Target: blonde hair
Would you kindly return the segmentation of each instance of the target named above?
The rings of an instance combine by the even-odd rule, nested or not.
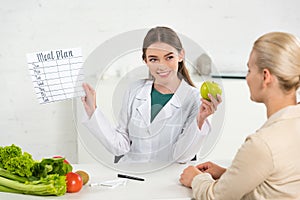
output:
[[[289,91],[293,89],[297,90],[300,85],[300,41],[296,37],[291,34],[282,32],[272,32],[264,35],[257,39],[254,44],[253,49],[256,53],[257,57],[256,61],[256,65],[262,70],[267,69],[274,75],[278,78],[281,88],[285,90],[285,91]]]

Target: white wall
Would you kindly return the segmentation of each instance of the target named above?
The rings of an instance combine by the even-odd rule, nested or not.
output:
[[[216,66],[223,70],[243,70],[253,41],[260,35],[266,32],[277,30],[291,32],[300,37],[300,15],[298,9],[300,5],[299,0],[257,0],[251,1],[229,0],[220,1],[214,0],[192,0],[188,1],[174,0],[138,1],[140,0],[116,1],[93,0],[89,1],[71,0],[25,0],[21,1],[13,0],[0,0],[0,83],[2,90],[0,101],[0,128],[1,140],[0,145],[7,145],[13,143],[20,145],[23,149],[33,154],[36,159],[57,154],[65,155],[71,162],[77,162],[77,148],[76,129],[73,119],[72,102],[71,100],[44,105],[39,105],[36,99],[26,63],[26,53],[61,48],[82,47],[84,59],[104,41],[126,31],[162,25],[169,26],[192,39],[203,47],[211,56]],[[229,158],[237,144],[233,144],[227,151]],[[222,136],[229,144],[231,135],[223,134]],[[231,117],[227,116],[228,122]],[[254,109],[249,112],[256,112]]]

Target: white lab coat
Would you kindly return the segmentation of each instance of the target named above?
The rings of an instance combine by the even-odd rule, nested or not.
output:
[[[200,101],[199,90],[190,86],[183,79],[173,96],[169,101],[156,116],[150,124],[151,108],[151,92],[153,80],[139,80],[130,87],[124,96],[123,104],[120,113],[118,124],[116,128],[112,127],[107,119],[98,107],[92,116],[83,120],[83,123],[96,138],[99,139],[109,152],[115,155],[124,155],[119,162],[140,162],[163,161],[169,161],[186,162],[192,159],[199,151],[205,139],[211,128],[207,119],[200,130],[196,121],[196,117],[199,111]]]

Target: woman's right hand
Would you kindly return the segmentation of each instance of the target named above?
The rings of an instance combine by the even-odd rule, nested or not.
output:
[[[210,94],[208,94],[210,101],[209,101],[205,99],[201,98],[201,102],[202,102],[200,106],[199,112],[197,117],[197,121],[199,129],[201,129],[201,128],[204,123],[204,122],[208,116],[212,115],[217,109],[218,105],[222,102],[222,99],[220,95],[218,93],[217,98],[215,98]]]
[[[96,93],[94,89],[88,84],[87,83],[83,83],[82,86],[85,92],[86,96],[81,98],[82,101],[87,114],[89,117],[90,119],[93,114],[96,108]]]
[[[195,167],[197,168],[202,172],[212,174],[210,175],[214,178],[212,179],[219,179],[221,176],[226,170],[226,168],[224,168],[215,164],[211,162],[207,162],[200,164]]]

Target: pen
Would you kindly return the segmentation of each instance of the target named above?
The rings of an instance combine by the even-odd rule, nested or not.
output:
[[[122,178],[132,179],[133,180],[144,181],[144,179],[142,178],[132,176],[121,174],[117,174],[117,177]]]

